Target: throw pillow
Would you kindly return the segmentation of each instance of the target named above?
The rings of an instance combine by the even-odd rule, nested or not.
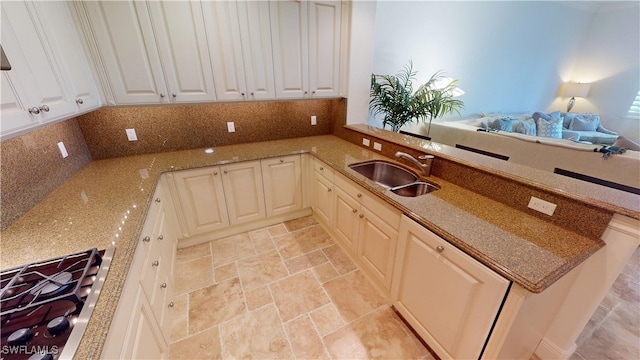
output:
[[[537,132],[536,131],[536,122],[532,119],[534,118],[527,118],[529,119],[521,120],[517,121],[514,127],[514,132],[515,132],[527,135],[536,136]]]
[[[538,118],[536,121],[536,130],[537,136],[555,138],[562,139],[562,126],[563,122],[561,118],[555,119],[548,121],[542,118]]]
[[[600,116],[593,114],[583,114],[567,113],[565,116],[565,121],[569,120],[569,125],[568,129],[578,131],[596,131],[600,124]]]
[[[487,124],[490,129],[495,130],[499,130],[508,132],[512,132],[513,130],[512,119],[508,118],[499,118],[492,121]]]

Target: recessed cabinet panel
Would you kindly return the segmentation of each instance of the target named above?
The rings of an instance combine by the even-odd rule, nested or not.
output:
[[[359,225],[358,217],[361,213],[360,208],[360,204],[339,187],[335,186],[335,225],[334,230],[339,239],[355,254],[357,251],[357,244]]]
[[[223,177],[223,185],[229,218],[230,223],[233,225],[259,219],[265,218],[266,214],[260,162],[257,161],[253,162],[243,162],[221,166]]]
[[[274,216],[302,209],[302,193],[301,172],[300,155],[286,157],[269,159],[261,161],[267,216]]]
[[[164,67],[168,90],[167,96],[171,102],[185,102],[212,101],[216,99],[215,95],[214,76],[212,70],[209,54],[201,4],[197,1],[150,1],[149,5],[161,59]]]
[[[126,338],[127,346],[122,358],[127,359],[164,359],[168,358],[168,347],[165,342],[155,323],[154,315],[148,303],[143,299],[136,304],[138,306],[132,311],[133,317],[130,329],[131,333]],[[144,296],[142,293],[140,296]]]
[[[118,1],[102,1],[100,2],[84,2],[91,24],[93,35],[97,41],[101,59],[104,63],[109,81],[118,104],[164,103],[168,102],[164,78],[146,2]]]
[[[317,171],[315,171],[314,184],[314,194],[313,209],[315,214],[331,228],[333,225],[333,206],[334,202],[333,187],[333,183],[322,175]]]
[[[339,95],[340,67],[341,5],[341,1],[315,1],[309,3],[309,83],[311,92],[311,96],[319,96],[330,97]]]
[[[398,235],[397,231],[390,226],[381,219],[374,215],[373,211],[363,207],[361,210],[363,216],[360,223],[358,249],[358,256],[376,278],[384,285],[386,289],[390,289],[391,285],[396,246]]]
[[[0,88],[1,104],[0,109],[2,113],[1,124],[2,135],[6,135],[38,125],[38,121],[35,115],[30,114],[18,97],[21,91],[15,87],[20,85],[12,82],[7,71],[3,71],[0,75],[1,86]],[[3,29],[3,40],[6,34]]]

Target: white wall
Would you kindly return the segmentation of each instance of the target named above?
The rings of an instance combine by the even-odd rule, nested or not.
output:
[[[420,81],[424,81],[434,72],[443,69],[448,76],[459,79],[459,86],[467,93],[459,98],[466,104],[461,117],[454,115],[444,119],[463,118],[485,112],[553,111],[566,109],[567,98],[559,97],[559,90],[563,82],[571,80],[585,82],[574,70],[585,66],[582,57],[594,57],[588,52],[599,54],[606,51],[609,57],[621,53],[616,48],[625,43],[620,36],[610,36],[619,26],[612,27],[610,23],[628,21],[638,34],[638,15],[633,22],[632,13],[621,20],[616,20],[617,12],[596,21],[601,2],[509,1],[396,1],[382,0],[377,2],[373,71],[377,74],[394,74],[412,58]],[[581,98],[572,111],[599,112],[588,108]],[[592,86],[591,95],[607,91],[604,86]],[[610,38],[603,41],[602,28],[608,29]],[[601,55],[602,62],[614,66],[606,55]],[[381,127],[381,122],[370,118],[368,123]],[[625,63],[631,62],[630,56],[625,55]],[[638,89],[636,72],[636,82],[634,96]],[[637,49],[635,66],[638,71]],[[608,48],[603,48],[602,42],[607,43]],[[638,46],[637,39],[630,39]],[[603,120],[611,128],[617,128]]]

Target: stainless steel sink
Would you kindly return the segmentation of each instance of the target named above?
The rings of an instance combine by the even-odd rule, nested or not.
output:
[[[412,183],[418,180],[418,176],[406,169],[391,163],[380,161],[371,161],[362,163],[349,165],[350,168],[371,180],[385,187],[390,188],[401,185],[404,185]]]
[[[390,189],[390,190],[398,195],[409,197],[414,197],[426,194],[439,189],[436,185],[425,182],[419,181],[406,185],[398,186]]]
[[[439,189],[438,186],[421,180],[416,174],[400,166],[390,163],[377,160],[349,165],[350,168],[369,179],[388,189],[396,194],[401,196],[412,197],[420,196]]]

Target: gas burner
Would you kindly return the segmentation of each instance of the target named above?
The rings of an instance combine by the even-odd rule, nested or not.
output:
[[[36,296],[44,297],[48,297],[55,296],[62,293],[68,289],[72,285],[73,275],[68,272],[64,271],[51,276],[46,276],[45,275],[46,279],[39,282],[31,289],[30,294]]]

